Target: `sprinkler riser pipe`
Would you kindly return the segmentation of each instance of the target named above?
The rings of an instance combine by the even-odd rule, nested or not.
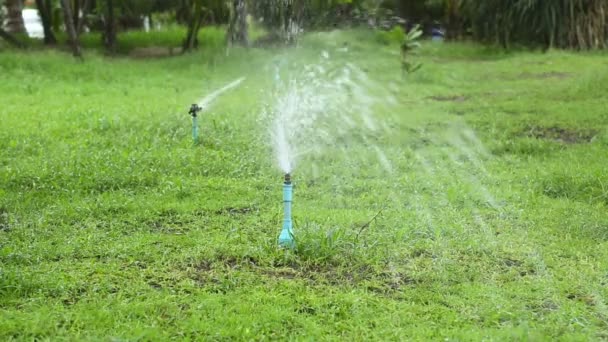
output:
[[[283,225],[281,233],[279,237],[279,246],[285,248],[293,248],[295,244],[293,237],[293,227],[291,209],[293,194],[293,188],[291,183],[284,183],[283,188],[283,194],[284,214]]]
[[[198,125],[198,117],[194,116],[193,115],[192,122],[192,136],[193,142],[194,144],[198,144],[199,140]]]
[[[194,145],[198,144],[199,140],[198,133],[198,114],[202,109],[201,107],[196,104],[192,104],[188,112],[191,117],[192,115],[192,136]]]

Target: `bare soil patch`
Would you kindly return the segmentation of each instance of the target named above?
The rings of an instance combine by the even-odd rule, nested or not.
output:
[[[518,79],[563,79],[571,77],[571,74],[566,72],[553,72],[533,73],[525,72],[518,75]]]
[[[469,97],[462,95],[461,95],[441,96],[437,95],[439,96],[434,96],[428,97],[431,99],[435,101],[446,102],[463,102],[469,99],[467,98]]]
[[[596,130],[581,130],[570,128],[565,128],[557,126],[541,127],[543,126],[528,126],[526,132],[526,136],[538,139],[544,139],[551,140],[568,144],[574,144],[587,143],[591,142],[598,133]]]

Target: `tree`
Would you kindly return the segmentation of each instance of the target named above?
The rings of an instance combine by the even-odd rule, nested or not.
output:
[[[192,0],[189,7],[188,16],[188,26],[187,35],[183,45],[183,51],[185,52],[194,49],[198,46],[198,33],[202,22],[203,6],[202,0]]]
[[[76,3],[78,3],[81,10],[75,9],[75,23],[77,28],[77,32],[78,34],[82,34],[86,20],[86,18],[89,13],[91,9],[91,6],[92,0],[85,0],[81,3],[80,4],[80,0],[76,0]],[[79,12],[81,11],[82,13],[82,18],[79,17]]]
[[[82,54],[78,35],[74,23],[70,0],[61,0],[62,10],[63,8],[65,26],[68,36],[68,41],[71,46],[74,57],[82,58]]]
[[[47,45],[53,45],[57,43],[57,41],[53,29],[53,17],[52,4],[51,0],[35,0],[36,4],[42,24],[44,33],[44,43]]]
[[[105,18],[105,26],[104,33],[102,36],[104,45],[109,52],[112,53],[116,52],[117,30],[116,24],[116,20],[114,8],[114,0],[106,0],[106,7],[107,15]]]
[[[2,25],[0,25],[0,38],[17,47],[23,47],[23,46],[12,34],[8,32],[3,29]],[[4,4],[3,0],[0,0],[0,23],[3,23],[4,21],[3,15],[2,8]]]
[[[177,21],[187,25],[187,34],[183,44],[183,51],[185,52],[194,49],[198,47],[198,33],[203,24],[207,23],[220,24],[228,22],[229,16],[227,2],[224,0],[182,0],[180,4],[175,4]],[[166,10],[167,3],[155,8]]]
[[[6,25],[6,31],[10,33],[15,33],[19,34],[23,33],[27,33],[24,22],[22,14],[23,4],[22,0],[5,0],[5,5],[7,10]]]
[[[16,47],[22,48],[24,45],[12,35],[0,27],[0,37]]]
[[[249,44],[248,38],[247,15],[248,15],[246,1],[244,0],[232,0],[232,13],[229,26],[228,33],[228,38],[230,43],[234,44],[238,44],[246,46]]]
[[[268,30],[275,36],[285,42],[290,43],[295,42],[302,26],[304,17],[306,17],[306,10],[315,7],[308,7],[308,0],[262,0],[253,2],[252,11],[257,18],[263,18],[263,23]]]
[[[463,25],[463,19],[461,13],[461,6],[462,8],[461,0],[445,0],[445,23],[447,27],[446,38],[449,40],[453,40],[460,39],[463,35],[464,26]]]

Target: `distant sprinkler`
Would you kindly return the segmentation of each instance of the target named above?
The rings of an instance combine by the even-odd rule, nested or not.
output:
[[[284,248],[294,248],[295,244],[293,233],[292,224],[291,208],[293,193],[293,189],[291,181],[291,177],[289,173],[286,173],[284,178],[283,191],[284,214],[283,225],[282,230],[278,239],[279,247]]]
[[[192,104],[190,108],[189,113],[192,117],[192,136],[193,142],[195,145],[199,143],[198,124],[198,114],[202,109],[201,107],[196,104]]]
[[[216,99],[223,93],[237,86],[242,83],[246,79],[243,77],[234,81],[219,89],[214,91],[206,96],[197,104],[192,104],[190,108],[189,113],[192,117],[192,124],[193,122],[192,133],[193,141],[195,145],[199,143],[198,130],[198,113],[204,108],[208,109],[210,104]]]

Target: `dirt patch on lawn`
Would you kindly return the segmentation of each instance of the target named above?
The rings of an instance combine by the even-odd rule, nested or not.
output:
[[[468,97],[463,95],[459,95],[443,96],[438,95],[436,96],[430,96],[429,99],[431,99],[435,101],[444,102],[463,102],[469,99],[468,98]]]
[[[355,286],[363,285],[370,291],[375,293],[388,295],[399,290],[404,287],[416,283],[416,281],[402,272],[395,272],[375,270],[365,265],[355,267],[335,266],[330,264],[326,265],[296,265],[280,267],[266,268],[257,268],[257,271],[270,278],[289,279],[300,279],[315,284],[326,284],[334,286],[346,285]]]
[[[520,74],[519,74],[517,78],[520,79],[541,79],[539,80],[546,79],[563,79],[571,77],[571,73],[563,72],[553,72],[533,73],[525,72]]]
[[[227,208],[223,208],[216,211],[215,212],[216,215],[239,215],[248,214],[252,212],[257,211],[257,208],[253,207],[225,207]]]
[[[521,277],[530,276],[532,276],[536,274],[536,272],[534,268],[528,266],[523,262],[519,260],[511,258],[504,258],[502,261],[502,265],[504,269],[509,270],[513,270],[517,272]]]
[[[574,144],[587,143],[591,142],[598,133],[598,131],[590,129],[584,130],[569,128],[565,128],[557,126],[541,127],[543,126],[528,126],[526,130],[526,136],[538,139],[542,139],[551,140],[568,144]]]
[[[368,265],[359,265],[353,266],[333,263],[321,264],[313,264],[293,262],[273,264],[260,263],[255,257],[246,256],[244,257],[221,257],[210,260],[204,260],[190,266],[189,277],[201,286],[207,287],[212,286],[224,277],[230,277],[231,272],[241,272],[261,276],[270,280],[299,280],[314,285],[347,286],[362,286],[372,292],[385,295],[391,295],[396,293],[405,286],[410,286],[418,282],[403,272],[387,269],[383,270],[374,268]]]
[[[149,218],[146,222],[147,226],[153,230],[153,231],[170,232],[181,229],[188,224],[192,222],[192,218],[187,216],[183,215],[174,209],[166,209],[159,212],[153,217]]]

